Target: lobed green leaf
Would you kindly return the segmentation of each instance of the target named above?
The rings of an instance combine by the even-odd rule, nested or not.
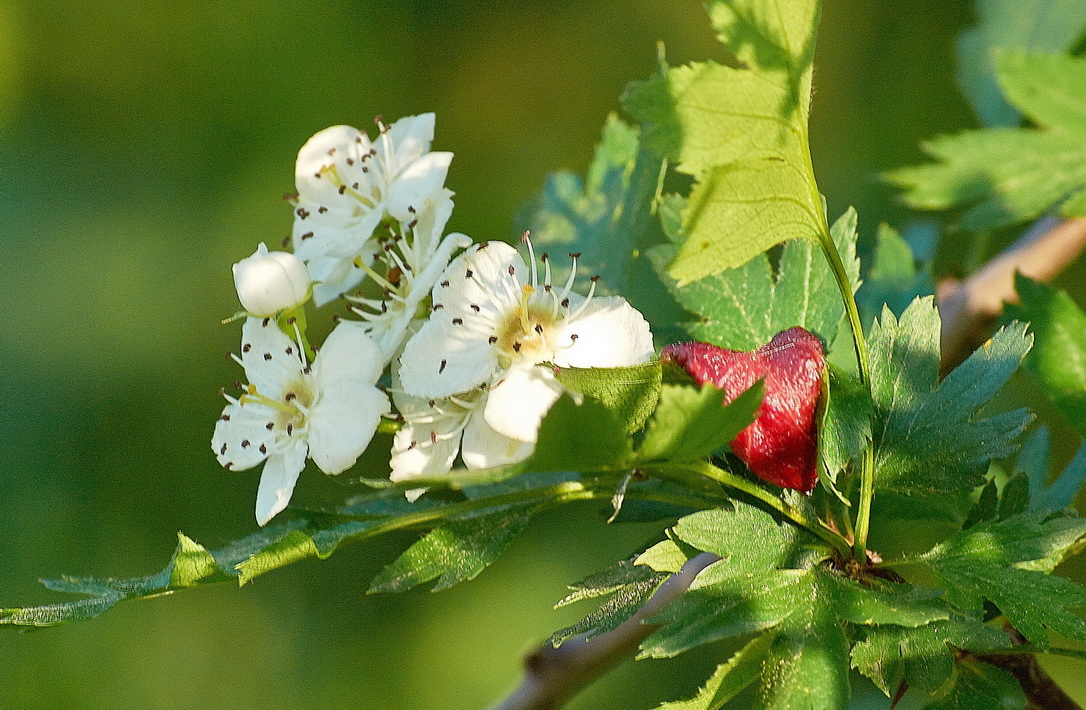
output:
[[[1010,378],[1029,349],[1032,338],[1025,333],[1025,324],[1015,323],[1001,330],[942,381],[938,381],[940,321],[931,298],[914,300],[899,320],[886,308],[881,321],[874,324],[869,340],[874,423],[876,487],[909,496],[966,492],[981,484],[987,462],[1013,454],[1015,441],[1032,417],[1025,409],[984,418],[979,414],[983,406]]]
[[[1018,274],[1014,283],[1021,300],[1020,304],[1007,306],[1008,316],[1029,322],[1035,338],[1035,346],[1025,360],[1025,367],[1036,379],[1061,412],[1081,436],[1086,436],[1086,315],[1066,292],[1031,280]]]
[[[688,236],[667,272],[682,285],[742,264],[776,244],[792,239],[816,239],[828,229],[811,166],[806,134],[816,27],[820,9],[817,0],[718,0],[709,7],[715,26],[738,60],[737,68],[709,62],[687,65],[631,87],[624,98],[624,107],[642,123],[645,143],[678,164],[678,169],[697,179],[682,216],[683,232]]]

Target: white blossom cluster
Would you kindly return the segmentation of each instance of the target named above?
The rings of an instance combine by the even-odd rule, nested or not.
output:
[[[233,267],[235,285],[245,314],[240,355],[231,356],[244,368],[247,381],[237,396],[225,395],[228,403],[215,427],[211,445],[221,465],[237,471],[264,464],[256,501],[256,520],[261,526],[285,508],[308,457],[327,475],[347,471],[369,446],[383,416],[401,423],[394,437],[389,468],[394,482],[451,471],[458,457],[471,471],[521,461],[532,453],[543,416],[563,392],[554,368],[622,366],[646,362],[654,353],[646,319],[620,297],[595,297],[595,278],[584,296],[574,290],[575,263],[565,284],[552,285],[549,255],[537,260],[526,234],[530,264],[511,246],[502,242],[473,243],[466,235],[444,231],[453,209],[452,194],[444,185],[452,153],[431,151],[435,115],[424,114],[385,125],[379,120],[377,140],[351,127],[337,126],[320,131],[303,146],[297,158],[292,253],[269,251],[264,244]],[[308,300],[318,307],[342,296],[357,319],[340,319],[315,355],[306,338],[304,310]]]

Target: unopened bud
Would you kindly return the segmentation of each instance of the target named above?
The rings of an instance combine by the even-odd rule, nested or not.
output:
[[[262,242],[252,255],[243,259],[232,267],[235,285],[241,305],[253,316],[268,317],[284,309],[299,305],[307,299],[311,283],[309,272],[303,262],[291,253],[276,251],[270,252]]]

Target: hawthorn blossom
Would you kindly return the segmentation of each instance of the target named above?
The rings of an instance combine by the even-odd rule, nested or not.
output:
[[[333,126],[314,135],[300,150],[296,165],[296,199],[293,242],[296,255],[307,263],[314,282],[314,300],[319,307],[360,283],[379,248],[374,236],[375,230],[385,221],[412,222],[415,211],[442,189],[452,157],[449,152],[429,152],[434,130],[434,113],[399,119],[389,127],[378,121],[381,136],[375,141],[353,127]]]
[[[434,400],[410,395],[394,386],[392,397],[403,423],[393,440],[390,479],[395,482],[448,472],[460,452],[466,467],[472,471],[520,461],[530,455],[533,445],[501,435],[490,427],[482,415],[488,398],[487,386],[476,387],[470,391]],[[421,493],[420,489],[409,494],[412,499]]]
[[[297,306],[307,300],[311,283],[308,271],[303,263],[293,254],[278,251],[270,252],[264,243],[260,243],[255,253],[233,265],[232,270],[237,294],[244,309],[253,316],[264,317],[275,315],[279,311]]]
[[[241,356],[232,356],[244,369],[249,383],[238,398],[225,395],[228,402],[212,434],[212,447],[220,464],[229,470],[245,470],[264,462],[256,503],[256,520],[261,526],[285,508],[308,456],[326,474],[337,474],[352,466],[368,445],[382,416],[390,411],[388,396],[374,386],[383,369],[383,357],[378,345],[356,328],[335,328],[310,366],[303,349],[283,333],[273,319],[248,318],[243,327]]]
[[[429,319],[403,349],[399,374],[405,394],[436,400],[484,386],[487,390],[486,402],[480,405],[485,423],[497,434],[522,443],[534,444],[542,418],[563,391],[551,367],[617,367],[646,362],[654,353],[650,329],[644,317],[621,297],[594,297],[596,277],[586,297],[572,292],[576,263],[561,290],[552,285],[549,258],[543,254],[544,279],[540,282],[531,242],[526,239],[532,258],[530,271],[515,248],[499,241],[478,244],[453,261],[432,293],[433,311]]]
[[[380,297],[369,297],[360,293],[346,296],[350,310],[363,318],[361,328],[374,339],[386,354],[386,363],[395,355],[407,334],[409,324],[418,317],[419,306],[426,299],[446,268],[454,253],[470,245],[472,240],[464,234],[454,233],[441,238],[453,208],[450,190],[440,190],[435,197],[427,198],[420,209],[409,208],[414,218],[402,226],[402,232],[392,232],[377,239],[378,253],[374,255],[374,261],[383,263],[383,274],[370,267],[362,268],[381,290]]]

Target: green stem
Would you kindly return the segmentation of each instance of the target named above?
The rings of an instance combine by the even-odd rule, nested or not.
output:
[[[673,468],[680,467],[709,478],[728,487],[746,494],[762,502],[803,528],[821,538],[835,549],[840,554],[845,557],[850,555],[849,543],[837,532],[826,526],[824,522],[816,518],[812,519],[802,511],[786,503],[775,495],[746,479],[719,468],[707,462],[692,462],[673,466]]]
[[[829,230],[823,230],[819,236],[820,244],[832,270],[844,303],[851,330],[861,383],[870,390],[870,369],[866,343],[858,309],[846,270]],[[854,534],[853,556],[860,563],[866,562],[867,542],[870,525],[871,506],[874,493],[874,465],[873,442],[868,442],[861,461],[860,474],[860,495]]]

